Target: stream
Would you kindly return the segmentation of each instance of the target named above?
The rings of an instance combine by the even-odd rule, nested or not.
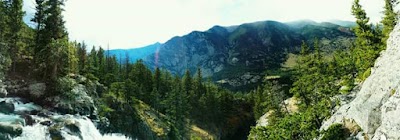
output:
[[[129,140],[129,138],[121,134],[108,134],[102,135],[91,120],[85,116],[75,115],[61,115],[53,112],[47,111],[41,107],[32,103],[23,102],[25,101],[20,98],[0,98],[0,139],[27,140],[48,140],[62,138],[60,139],[73,140]]]

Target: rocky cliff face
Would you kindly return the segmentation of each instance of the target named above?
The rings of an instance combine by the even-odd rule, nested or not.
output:
[[[400,94],[400,25],[397,25],[391,35],[387,43],[388,45],[386,50],[382,52],[380,57],[376,61],[375,66],[373,67],[371,75],[362,83],[360,91],[355,93],[355,97],[350,98],[350,102],[341,106],[330,119],[324,122],[321,129],[325,130],[334,123],[341,123],[352,122],[361,127],[361,131],[355,137],[359,139],[371,139],[375,140],[382,139],[380,140],[393,139],[400,139]]]

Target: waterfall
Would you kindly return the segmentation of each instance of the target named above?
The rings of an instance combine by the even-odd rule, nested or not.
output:
[[[0,98],[0,102],[5,102],[14,104],[14,113],[0,113],[0,130],[7,130],[7,132],[0,132],[0,133],[11,133],[8,131],[13,131],[21,133],[17,136],[10,135],[9,138],[12,137],[13,140],[51,140],[51,131],[57,135],[67,140],[129,140],[129,138],[124,136],[120,134],[108,134],[102,135],[91,120],[85,116],[75,115],[58,115],[55,113],[49,113],[48,112],[49,116],[44,115],[38,116],[39,115],[26,114],[32,111],[40,111],[43,109],[41,107],[32,103],[25,103],[19,98]],[[29,116],[33,121],[33,125],[28,125],[26,121],[26,116]],[[22,113],[25,117],[21,116]],[[1,109],[4,106],[0,106]]]

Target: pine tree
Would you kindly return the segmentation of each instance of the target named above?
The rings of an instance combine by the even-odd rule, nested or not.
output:
[[[310,89],[309,85],[313,80],[312,73],[311,69],[313,64],[311,60],[311,56],[308,45],[303,41],[301,48],[299,59],[297,61],[297,65],[295,69],[295,83],[294,81],[293,86],[290,90],[290,92],[295,96],[301,98],[307,106],[310,102],[310,100],[308,97],[311,89]]]
[[[186,70],[185,74],[183,78],[183,88],[186,93],[186,95],[190,95],[192,93],[190,93],[192,90],[193,83],[193,79],[192,78],[189,70]]]
[[[267,111],[263,104],[264,99],[262,98],[264,98],[262,90],[259,86],[256,90],[252,91],[251,95],[253,95],[253,103],[254,101],[253,111],[255,119],[257,120]]]
[[[97,76],[99,70],[98,65],[97,51],[96,50],[94,46],[93,46],[88,56],[88,62],[87,71],[88,75],[92,75],[87,77],[91,79],[92,77],[96,79],[98,78],[94,76]]]
[[[150,96],[155,100],[152,100],[152,104],[151,104],[156,110],[160,110],[160,101],[162,97],[161,96],[160,91],[161,83],[163,82],[161,76],[161,72],[159,68],[156,68],[155,73],[154,71],[153,82],[154,80],[153,84],[154,84],[153,86],[153,90]]]
[[[66,38],[68,37],[68,33],[66,31],[65,24],[64,26],[65,22],[63,19],[63,17],[62,13],[63,9],[62,6],[64,6],[64,0],[49,0],[45,2],[46,7],[47,6],[44,10],[45,15],[44,24],[44,32],[45,36],[43,37],[47,40],[43,43],[47,43],[46,44],[51,41],[51,39],[57,40],[58,39]]]
[[[13,61],[12,65],[12,69],[15,73],[16,62],[17,60],[17,56],[20,56],[19,51],[20,53],[20,46],[21,45],[17,44],[21,42],[21,30],[23,27],[23,17],[25,13],[22,11],[23,1],[21,0],[10,0],[9,3],[10,4],[8,12],[7,12],[9,16],[8,25],[10,27],[10,31],[8,35],[7,35],[9,39],[8,42],[10,43],[8,43],[10,51],[10,57],[11,55]]]
[[[399,14],[398,12],[393,9],[398,5],[399,1],[395,0],[385,0],[385,4],[383,14],[384,12],[384,16],[382,21],[381,22],[383,25],[382,33],[383,35],[382,42],[384,46],[386,46],[386,42],[389,37],[390,33],[394,28],[397,23]]]
[[[352,6],[352,14],[356,17],[356,21],[357,25],[354,29],[356,36],[357,36],[355,44],[355,48],[353,50],[353,55],[355,60],[355,64],[358,70],[360,79],[364,79],[364,75],[370,75],[368,74],[367,74],[370,68],[371,67],[372,67],[375,60],[379,55],[380,50],[381,46],[380,42],[379,35],[373,33],[377,33],[372,29],[372,25],[368,24],[369,20],[365,11],[359,3],[359,0],[355,0]]]
[[[154,88],[158,90],[160,90],[161,83],[163,82],[161,78],[161,71],[158,67],[155,69],[153,81],[154,81]]]
[[[71,49],[69,49],[68,35],[65,28],[62,13],[63,10],[62,7],[64,4],[64,0],[36,0],[37,5],[36,8],[36,13],[33,21],[37,23],[36,40],[36,46],[34,50],[35,58],[36,65],[39,70],[39,75],[44,78],[47,83],[54,83],[58,76],[63,76],[59,74],[66,74],[61,70],[64,70],[65,63],[69,63],[68,59],[75,59],[73,58],[69,58],[67,59],[61,58],[63,53],[65,52],[69,53]],[[65,55],[69,57],[73,55]]]
[[[78,42],[77,47],[78,45],[77,50],[79,61],[79,73],[83,75],[86,74],[87,70],[87,52],[86,47],[87,47],[85,43],[86,42],[81,42],[83,43],[79,43]]]
[[[130,57],[128,52],[126,52],[125,55],[125,62],[124,63],[125,67],[124,74],[125,72],[125,77],[128,77],[129,75],[129,71],[131,68]]]
[[[187,126],[186,118],[188,114],[187,103],[187,97],[184,91],[183,86],[181,83],[182,82],[178,76],[175,76],[171,93],[168,94],[167,105],[168,106],[167,111],[167,115],[170,116],[172,122],[178,131],[178,135],[182,137],[186,135],[186,124]]]
[[[0,0],[0,48],[0,53],[3,53],[4,56],[5,52],[8,52],[8,45],[6,41],[7,41],[6,36],[8,33],[9,28],[7,22],[8,24],[8,18],[7,11],[8,9],[6,1]]]

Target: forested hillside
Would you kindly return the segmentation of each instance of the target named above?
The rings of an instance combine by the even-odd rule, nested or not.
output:
[[[313,47],[309,47],[306,43],[303,43],[299,58],[297,64],[294,68],[294,82],[289,91],[292,96],[291,101],[295,102],[295,107],[291,106],[286,103],[281,105],[285,98],[281,96],[278,96],[282,89],[277,85],[267,81],[263,87],[253,91],[254,101],[254,113],[256,118],[260,117],[267,120],[267,124],[264,123],[252,128],[249,139],[313,139],[315,138],[328,140],[333,139],[339,139],[356,138],[357,133],[362,129],[358,125],[346,120],[341,124],[334,124],[326,129],[320,129],[322,122],[329,118],[335,110],[335,107],[340,106],[341,102],[337,100],[340,96],[349,94],[355,86],[359,86],[371,73],[371,68],[378,57],[380,52],[386,48],[386,41],[391,31],[398,21],[397,15],[399,14],[392,9],[398,3],[393,1],[385,1],[386,5],[384,11],[385,15],[382,21],[382,25],[375,25],[376,27],[369,23],[369,19],[363,7],[359,4],[359,0],[355,0],[352,7],[352,12],[356,19],[357,25],[352,29],[357,37],[353,46],[348,50],[342,50],[336,51],[331,59],[323,59],[319,41],[315,40]],[[369,139],[368,135],[364,135],[364,139]]]
[[[198,68],[202,69],[204,78],[210,77],[215,82],[217,82],[227,88],[237,91],[248,91],[260,85],[264,76],[274,76],[287,77],[288,72],[283,69],[294,65],[293,61],[299,53],[301,42],[304,41],[308,44],[311,44],[315,38],[321,41],[324,56],[331,56],[335,50],[346,50],[350,48],[355,37],[350,28],[326,22],[321,23],[302,21],[286,23],[282,23],[274,21],[260,21],[262,22],[248,23],[229,27],[215,26],[204,32],[194,31],[187,35],[180,37],[175,37],[160,46],[159,51],[146,57],[143,61],[151,68],[160,67],[168,70],[175,74],[183,75],[186,69],[194,72]],[[287,62],[288,59],[292,61]]]
[[[3,96],[10,97],[21,97],[57,114],[72,114],[87,115],[93,122],[97,122],[97,127],[104,133],[120,133],[132,138],[147,139],[170,139],[207,138],[226,139],[237,136],[245,138],[249,131],[250,126],[254,121],[251,110],[252,106],[246,94],[234,93],[217,86],[210,81],[204,80],[200,69],[196,73],[188,71],[182,76],[174,75],[165,70],[157,68],[153,71],[146,67],[141,59],[132,64],[130,59],[118,60],[115,55],[110,55],[101,47],[88,48],[85,43],[69,41],[62,14],[64,1],[54,0],[37,1],[36,13],[33,21],[37,24],[36,28],[30,28],[22,22],[23,12],[21,8],[22,0],[15,1],[1,1],[1,38],[2,45],[1,49],[2,71],[5,75],[5,89],[10,91]],[[49,129],[51,139],[68,138],[63,135],[57,135],[64,129],[57,129],[57,124],[50,122]],[[27,91],[17,88],[28,84],[30,90],[31,85],[38,85],[45,88],[37,95],[33,95],[33,91]],[[0,125],[1,134],[4,138],[17,137],[21,134],[22,130],[9,135],[10,132],[1,130],[9,127]],[[32,123],[40,126],[43,122],[37,120],[38,124]],[[35,115],[27,111],[27,115]],[[15,86],[16,90],[9,90]],[[15,16],[11,14],[19,13]]]
[[[124,61],[129,60],[130,63],[133,63],[140,59],[143,59],[149,55],[156,53],[157,49],[163,44],[157,43],[150,45],[138,48],[130,49],[120,49],[108,50],[104,53],[108,56],[115,56],[117,57],[117,61],[121,63],[127,63]]]
[[[215,26],[204,32],[195,31],[185,36],[172,38],[163,45],[158,44],[143,52],[151,54],[144,59],[132,62],[131,56],[122,57],[114,55],[100,46],[88,46],[83,42],[70,41],[63,16],[65,0],[36,0],[36,13],[32,20],[35,24],[34,28],[28,27],[23,21],[22,0],[0,0],[0,139],[108,139],[104,136],[117,133],[119,139],[275,139],[344,139],[355,135],[343,124],[335,124],[325,130],[320,128],[323,122],[332,115],[332,110],[340,104],[334,97],[341,95],[347,95],[370,75],[375,61],[386,47],[386,42],[398,19],[398,14],[394,9],[398,1],[385,0],[384,17],[380,24],[372,25],[362,6],[355,0],[351,10],[356,20],[356,25],[352,28],[326,22],[320,23],[306,21],[287,23],[272,21],[257,22],[228,27]],[[150,53],[156,49],[156,53]]]

